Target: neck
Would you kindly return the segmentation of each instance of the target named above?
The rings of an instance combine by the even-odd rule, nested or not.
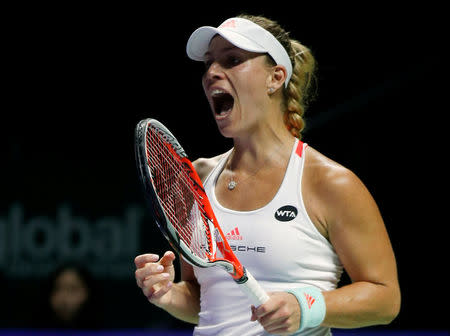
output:
[[[267,127],[255,131],[244,137],[237,137],[233,139],[234,145],[233,153],[229,163],[230,169],[234,171],[253,171],[262,165],[274,165],[283,164],[285,160],[289,158],[295,139],[284,126],[283,130],[278,130]]]

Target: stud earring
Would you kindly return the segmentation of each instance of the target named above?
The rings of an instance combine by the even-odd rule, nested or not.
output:
[[[268,93],[271,94],[275,93],[273,92],[275,91],[273,87],[271,87],[268,89]]]

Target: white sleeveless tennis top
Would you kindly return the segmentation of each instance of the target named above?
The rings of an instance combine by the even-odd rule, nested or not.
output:
[[[283,181],[274,198],[262,208],[251,211],[237,211],[225,208],[218,203],[214,192],[216,183],[230,152],[224,156],[206,179],[204,185],[214,211],[231,247],[242,264],[247,268],[266,291],[282,291],[286,289],[313,285],[324,291],[335,289],[342,273],[342,265],[333,247],[319,232],[308,216],[303,201],[301,190],[301,184],[306,144],[296,139]],[[203,268],[194,267],[194,271],[201,288],[199,323],[194,330],[194,335],[268,335],[259,323],[250,321],[251,313],[251,303],[226,271],[219,267]],[[330,335],[330,328],[318,327],[294,335]]]

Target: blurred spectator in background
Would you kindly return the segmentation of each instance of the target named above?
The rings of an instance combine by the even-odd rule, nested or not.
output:
[[[99,292],[96,287],[96,283],[90,274],[83,266],[71,263],[67,263],[59,267],[50,275],[44,293],[45,297],[41,301],[41,305],[37,307],[37,314],[34,316],[36,327],[50,329],[96,329],[100,328],[103,317],[103,311],[99,297]]]

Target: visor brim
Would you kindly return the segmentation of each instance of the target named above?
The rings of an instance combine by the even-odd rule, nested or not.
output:
[[[241,35],[235,32],[209,26],[205,26],[199,28],[193,32],[188,41],[186,48],[187,56],[193,60],[200,61],[204,61],[204,54],[208,51],[210,42],[215,35],[219,35],[235,46],[246,51],[265,53],[268,51],[256,43]]]

